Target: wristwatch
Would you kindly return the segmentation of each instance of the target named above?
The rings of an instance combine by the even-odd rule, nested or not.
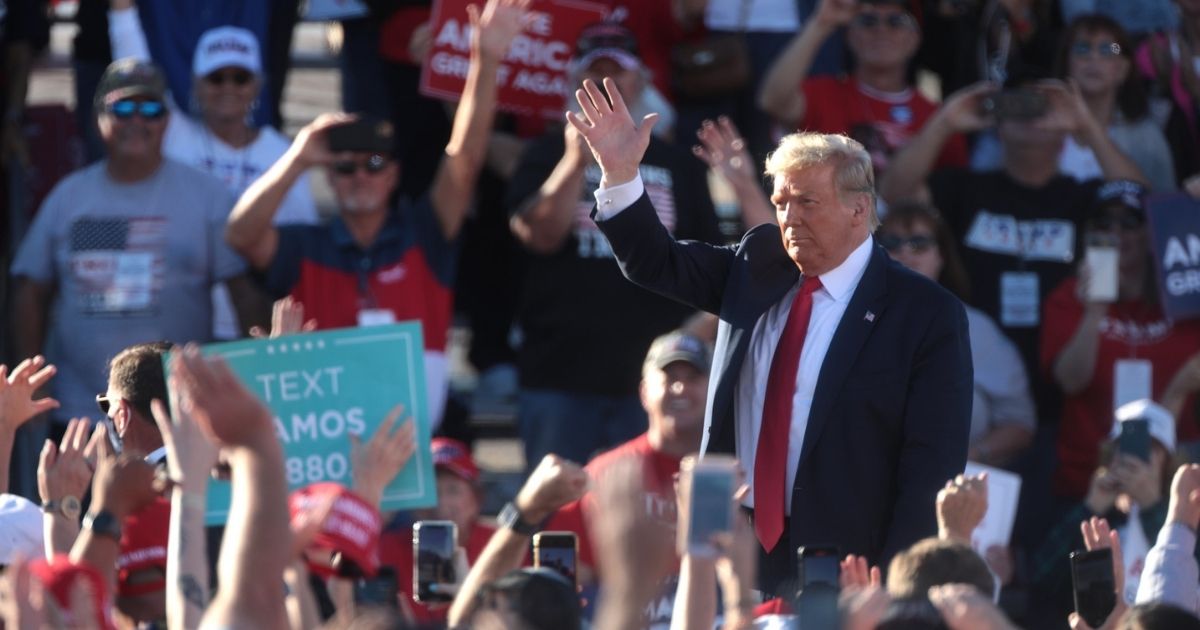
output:
[[[119,542],[121,538],[121,522],[116,516],[105,510],[94,513],[89,513],[83,520],[83,528],[90,530],[95,534],[107,536],[111,537]]]
[[[44,502],[41,506],[42,511],[47,514],[58,514],[72,521],[77,521],[81,512],[81,505],[79,499],[74,496],[66,495],[58,500],[52,500]]]
[[[507,502],[497,516],[497,522],[499,526],[525,536],[532,536],[540,531],[545,521],[535,524],[531,524],[527,522],[521,512],[513,502]]]

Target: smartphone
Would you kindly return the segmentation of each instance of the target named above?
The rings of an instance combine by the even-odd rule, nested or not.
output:
[[[727,456],[710,455],[700,459],[688,457],[681,462],[681,489],[689,499],[689,513],[685,526],[678,529],[678,552],[704,557],[713,557],[718,553],[711,541],[713,534],[732,531],[734,522],[734,495],[737,472],[735,459]]]
[[[359,119],[328,128],[325,132],[330,151],[336,153],[350,151],[366,151],[373,150],[377,143],[376,138],[380,135],[376,128],[380,125],[391,125],[386,122]]]
[[[1111,549],[1106,548],[1090,551],[1075,551],[1070,554],[1071,569],[1076,612],[1092,627],[1099,628],[1105,621],[1116,605],[1115,583],[1113,571]]]
[[[1087,290],[1089,300],[1108,303],[1116,301],[1118,294],[1118,273],[1119,253],[1117,247],[1089,245],[1086,249],[1085,259],[1089,274],[1089,278]]]
[[[802,590],[815,584],[823,584],[836,590],[840,590],[840,564],[838,548],[832,545],[800,546],[797,551],[798,561],[798,577],[800,586]]]
[[[364,606],[376,606],[394,608],[398,607],[397,596],[398,586],[396,571],[390,566],[381,566],[373,578],[364,578],[356,580],[354,586],[354,600],[357,605]]]
[[[1150,460],[1150,437],[1148,429],[1148,421],[1143,419],[1135,419],[1122,422],[1120,432],[1117,438],[1117,450],[1121,453],[1137,457],[1148,464]]]
[[[457,582],[453,563],[454,553],[457,546],[457,527],[453,522],[427,520],[414,523],[413,528],[414,562],[413,600],[421,603],[450,602],[453,598],[450,594],[436,592],[432,586],[436,584],[451,584]]]
[[[550,531],[536,534],[533,538],[534,560],[535,567],[551,569],[564,577],[573,584],[578,586],[577,572],[578,542],[576,535],[572,532]]]
[[[1028,121],[1038,119],[1048,111],[1049,104],[1045,95],[1034,90],[1018,88],[1003,90],[983,98],[981,102],[982,113],[1000,119],[1020,121]]]

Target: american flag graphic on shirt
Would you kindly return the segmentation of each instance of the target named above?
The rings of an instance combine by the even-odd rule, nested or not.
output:
[[[77,288],[78,306],[83,313],[96,315],[122,315],[151,313],[156,309],[158,296],[163,284],[167,221],[161,217],[82,217],[70,225],[68,263]]]
[[[594,201],[594,191],[599,187],[601,172],[598,166],[590,165],[585,172],[585,189],[583,199],[577,204],[576,211],[575,233],[579,248],[578,255],[582,258],[613,258],[611,247],[590,216]],[[664,167],[642,164],[639,168],[647,196],[653,205],[661,222],[670,233],[674,234],[677,222],[672,172]]]

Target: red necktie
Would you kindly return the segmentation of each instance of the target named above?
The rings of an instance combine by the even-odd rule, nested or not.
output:
[[[769,553],[778,542],[783,531],[784,518],[786,469],[793,401],[800,358],[812,312],[812,293],[822,287],[819,277],[805,277],[794,300],[772,360],[765,395],[762,419],[754,464],[754,520],[756,533],[765,550]]]

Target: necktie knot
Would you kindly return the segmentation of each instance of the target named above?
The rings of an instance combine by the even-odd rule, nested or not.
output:
[[[819,277],[815,276],[806,276],[803,280],[800,290],[802,294],[809,295],[823,287]]]

